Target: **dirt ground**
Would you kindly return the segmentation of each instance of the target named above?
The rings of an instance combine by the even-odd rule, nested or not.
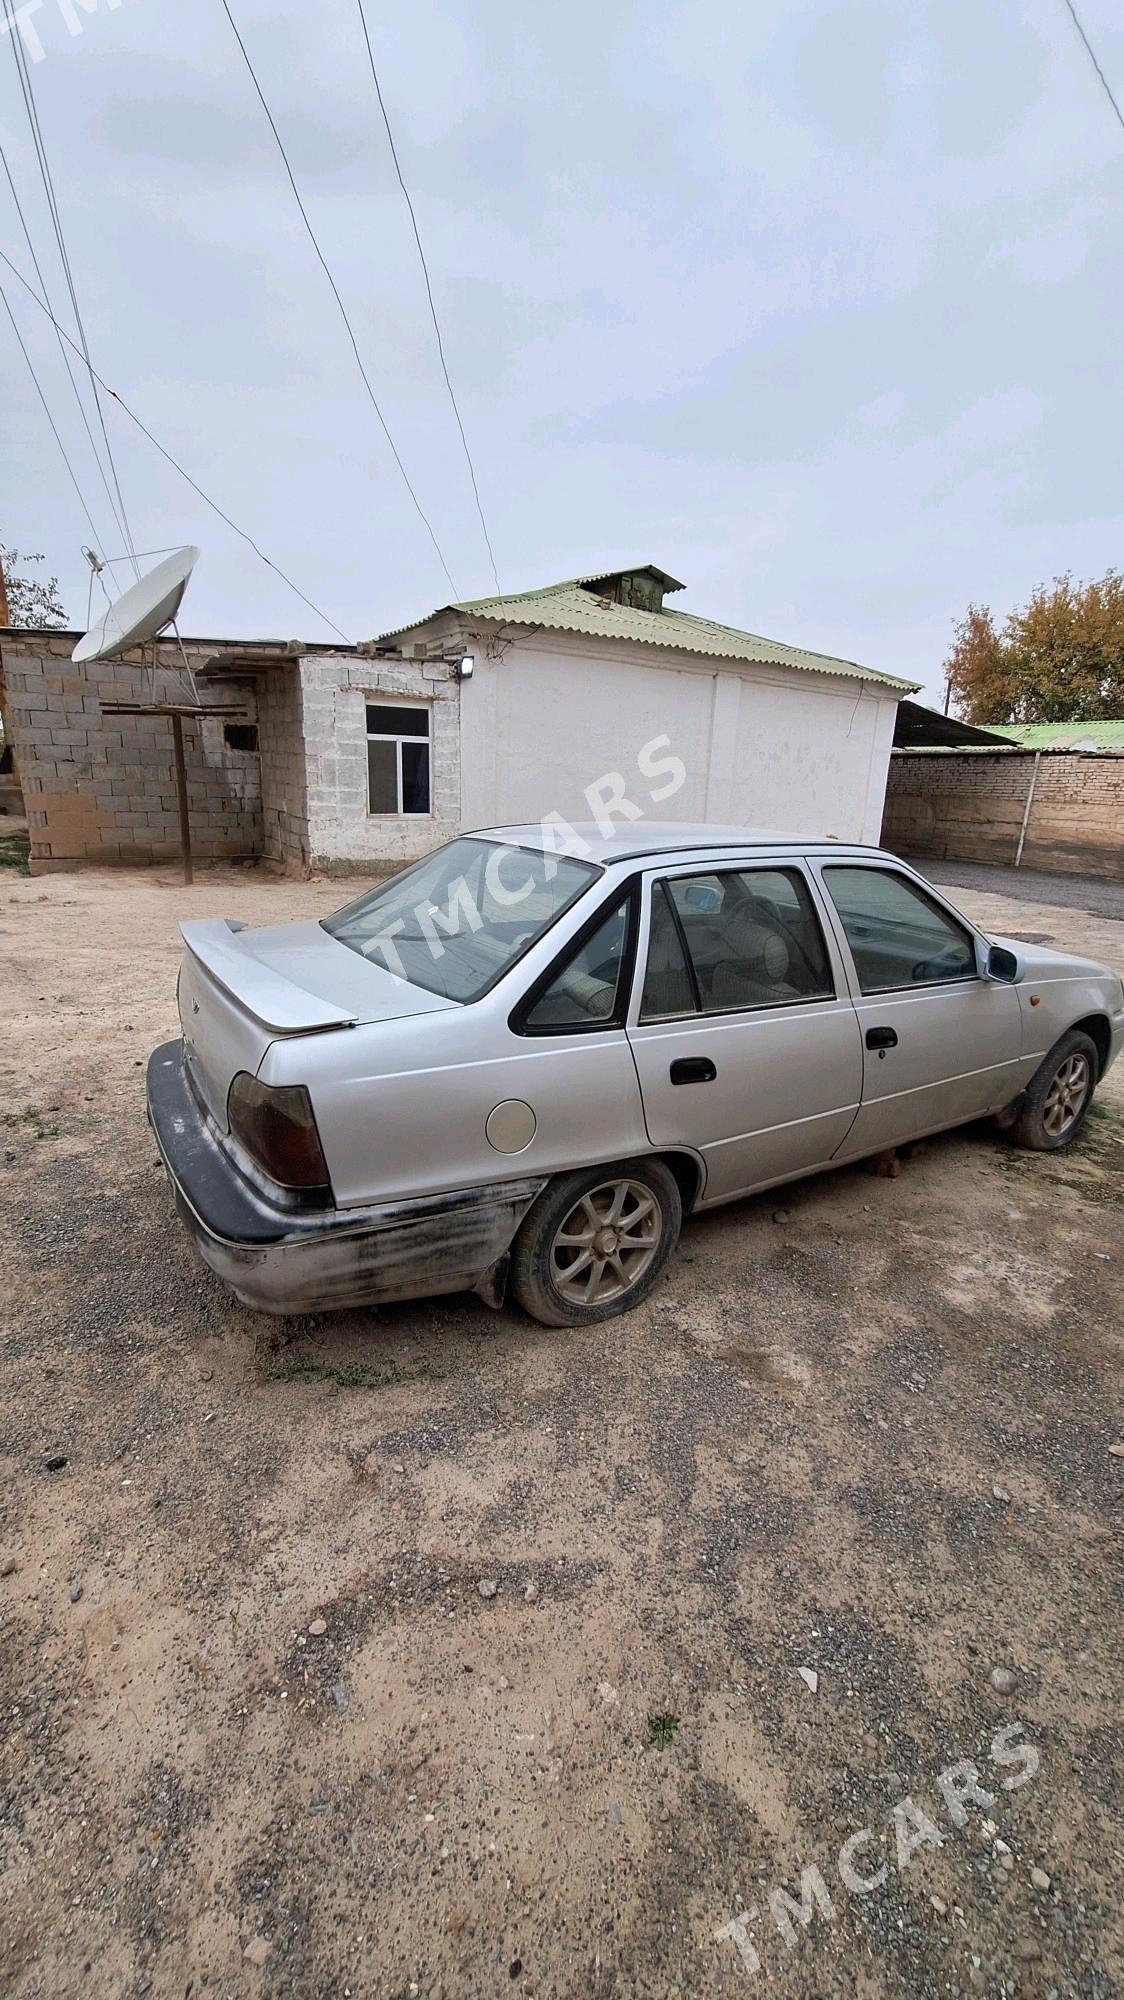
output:
[[[986,1128],[929,1142],[888,1179],[858,1167],[689,1223],[670,1269],[641,1310],[601,1330],[555,1333],[465,1298],[287,1322],[255,1319],[197,1264],[177,1219],[143,1114],[143,1065],[152,1044],[173,1034],[178,917],[229,914],[253,923],[326,912],[346,895],[229,869],[184,890],[172,872],[0,881],[3,1269],[0,1297],[0,1987],[7,1996],[517,1996],[942,1995],[1110,1996],[1124,1990],[1121,1568],[1124,1063],[1075,1150],[1053,1159],[1016,1153]],[[1124,971],[1124,907],[1114,916],[968,890],[959,900],[989,927],[1088,951]],[[969,1758],[993,1804],[950,1809],[937,1777]]]

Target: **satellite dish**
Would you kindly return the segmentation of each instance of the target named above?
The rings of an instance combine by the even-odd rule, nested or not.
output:
[[[153,639],[174,620],[200,552],[197,547],[187,546],[177,550],[134,584],[112,604],[77,644],[71,657],[76,664],[86,664],[110,658]]]

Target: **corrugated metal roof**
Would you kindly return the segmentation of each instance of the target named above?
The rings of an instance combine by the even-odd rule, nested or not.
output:
[[[1009,753],[1017,747],[997,731],[969,723],[908,699],[901,699],[898,704],[895,722],[894,750],[942,748],[987,747]]]
[[[1081,722],[1049,722],[1014,725],[992,725],[998,733],[1029,749],[1080,749],[1124,751],[1124,718]]]
[[[917,684],[855,663],[737,630],[679,610],[649,611],[603,599],[581,587],[582,579],[571,579],[523,593],[487,597],[440,607],[430,617],[448,609],[472,617],[611,640],[626,640],[740,662],[772,664],[839,676],[910,692],[917,691]],[[380,643],[394,639],[428,621],[424,619],[380,636]],[[603,570],[585,581],[597,581],[622,572]]]

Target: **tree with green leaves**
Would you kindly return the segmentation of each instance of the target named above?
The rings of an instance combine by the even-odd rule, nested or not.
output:
[[[1015,608],[998,628],[989,607],[972,604],[955,629],[955,642],[945,663],[949,690],[959,712],[969,721],[982,724],[1118,719],[1124,717],[1124,576],[1110,568],[1101,579],[1077,584],[1068,573],[1035,590],[1025,606]]]
[[[20,566],[40,564],[45,560],[41,554],[22,553],[0,543],[0,557],[8,604],[8,622],[11,626],[33,629],[58,629],[67,626],[66,613],[59,594],[58,579],[53,576],[46,579],[21,573]]]

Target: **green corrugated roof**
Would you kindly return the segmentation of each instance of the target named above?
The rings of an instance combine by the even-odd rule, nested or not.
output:
[[[1083,722],[1049,722],[1014,725],[991,725],[997,732],[1030,749],[1067,748],[1083,748],[1124,751],[1124,718]]]
[[[743,632],[679,610],[649,611],[598,597],[575,578],[526,592],[481,598],[438,608],[431,617],[449,609],[467,616],[612,640],[629,640],[733,661],[773,664],[850,678],[908,692],[917,691],[917,684],[852,662]],[[379,637],[382,644],[428,622],[428,618]],[[583,581],[594,582],[632,572],[607,569],[593,574]],[[673,588],[682,588],[660,571],[655,572]],[[635,569],[653,569],[647,565],[635,565]]]

